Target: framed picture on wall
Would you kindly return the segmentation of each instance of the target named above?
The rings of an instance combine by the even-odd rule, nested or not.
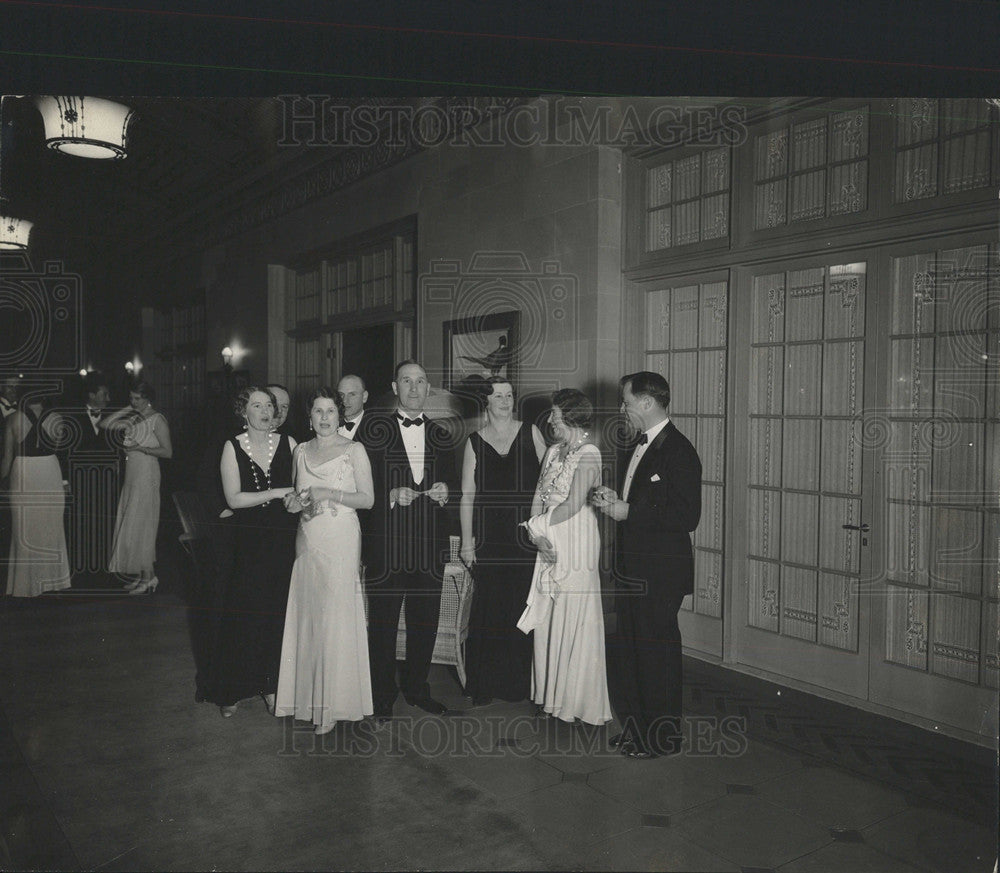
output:
[[[485,380],[493,376],[505,377],[517,390],[520,311],[505,311],[445,322],[443,326],[445,375],[444,387],[451,392],[462,395],[474,395]]]

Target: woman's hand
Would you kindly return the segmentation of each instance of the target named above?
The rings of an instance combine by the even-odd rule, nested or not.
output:
[[[293,513],[297,513],[303,511],[303,505],[298,494],[291,492],[293,493],[286,494],[283,500],[286,511]]]
[[[290,487],[283,487],[279,488],[273,488],[268,493],[268,499],[280,499],[283,501],[287,495],[294,493],[294,488]]]
[[[460,550],[460,559],[467,568],[471,568],[476,561],[475,550],[475,544],[463,543]]]
[[[543,560],[549,563],[556,563],[557,555],[551,542],[545,536],[539,536],[533,540]]]

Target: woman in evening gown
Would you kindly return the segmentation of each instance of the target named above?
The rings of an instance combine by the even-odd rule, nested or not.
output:
[[[0,467],[0,479],[10,478],[9,494],[12,528],[7,574],[7,594],[17,597],[30,597],[70,587],[70,572],[63,523],[65,492],[61,471],[55,452],[57,439],[63,435],[61,418],[54,413],[44,413],[42,401],[30,398],[7,419],[3,457]]]
[[[467,693],[475,705],[486,705],[494,698],[517,702],[530,695],[532,640],[516,627],[531,583],[535,554],[519,526],[529,515],[545,444],[539,429],[513,417],[515,398],[510,382],[501,377],[491,377],[486,384],[486,425],[469,437],[464,451],[461,509],[461,560],[471,569],[475,564],[475,580],[466,646]]]
[[[294,454],[295,491],[286,502],[289,510],[301,512],[285,622],[275,714],[312,722],[318,735],[331,731],[338,721],[359,721],[373,712],[364,598],[360,575],[361,534],[356,509],[370,509],[373,503],[372,475],[366,451],[361,444],[336,433],[345,414],[340,394],[324,386],[310,400],[310,426],[316,435],[309,442],[299,445]]]
[[[599,574],[600,535],[596,517],[587,500],[590,490],[601,483],[601,454],[588,437],[593,420],[592,406],[586,396],[574,389],[563,389],[554,393],[550,421],[556,441],[545,456],[527,528],[539,550],[528,605],[519,625],[526,633],[534,628],[532,698],[541,711],[565,721],[577,719],[597,726],[612,720],[606,677],[604,625]]]
[[[245,419],[245,432],[230,439],[223,447],[220,470],[226,502],[233,511],[234,547],[235,557],[220,596],[220,613],[211,668],[211,678],[204,699],[219,705],[223,717],[232,717],[239,702],[261,695],[269,711],[273,712],[290,573],[294,555],[295,516],[286,511],[284,498],[292,492],[292,450],[295,443],[287,436],[272,431],[276,404],[268,390],[248,385],[237,398],[236,413]]]
[[[154,570],[160,509],[160,476],[159,459],[173,456],[169,427],[164,416],[153,408],[154,391],[147,382],[139,382],[130,392],[130,405],[103,419],[98,426],[102,428],[119,430],[126,455],[126,468],[123,487],[118,503],[109,572],[134,578],[123,586],[132,594],[152,593],[159,583]]]

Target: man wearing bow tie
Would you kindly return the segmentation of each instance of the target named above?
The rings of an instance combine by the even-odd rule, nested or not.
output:
[[[91,373],[83,380],[84,409],[70,416],[75,422],[76,440],[67,453],[64,474],[70,486],[71,497],[67,541],[72,572],[96,574],[105,571],[112,542],[120,482],[120,454],[111,431],[99,427],[110,401],[110,391],[102,374]]]
[[[364,415],[364,405],[368,400],[368,393],[361,377],[354,375],[345,375],[338,384],[337,390],[343,402],[345,411],[345,419],[338,428],[338,434],[349,439],[356,439],[361,421]]]
[[[381,720],[389,718],[398,692],[395,679],[397,626],[405,596],[406,660],[401,689],[407,702],[430,713],[441,714],[446,707],[431,698],[427,678],[437,634],[444,564],[447,560],[453,521],[447,505],[456,484],[454,449],[446,432],[422,415],[429,388],[424,367],[411,359],[397,365],[392,387],[398,402],[394,413],[367,413],[358,428],[357,440],[367,448],[372,468],[375,498],[362,539],[369,609],[369,643],[375,716]]]
[[[623,729],[610,743],[629,757],[648,758],[680,752],[682,737],[682,656],[678,612],[685,595],[693,592],[694,565],[690,534],[697,527],[701,511],[701,462],[695,449],[666,416],[671,394],[668,383],[660,374],[644,371],[621,378],[621,411],[640,436],[619,462],[620,499],[614,490],[604,487],[595,489],[592,505],[617,522],[615,565],[617,630],[608,643],[609,689],[613,707]]]

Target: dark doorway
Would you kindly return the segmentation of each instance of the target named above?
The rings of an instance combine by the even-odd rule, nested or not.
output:
[[[391,322],[370,327],[344,331],[342,337],[342,359],[340,371],[341,375],[356,374],[364,380],[369,396],[369,406],[373,406],[378,398],[390,393],[395,368],[394,343],[395,324]]]

